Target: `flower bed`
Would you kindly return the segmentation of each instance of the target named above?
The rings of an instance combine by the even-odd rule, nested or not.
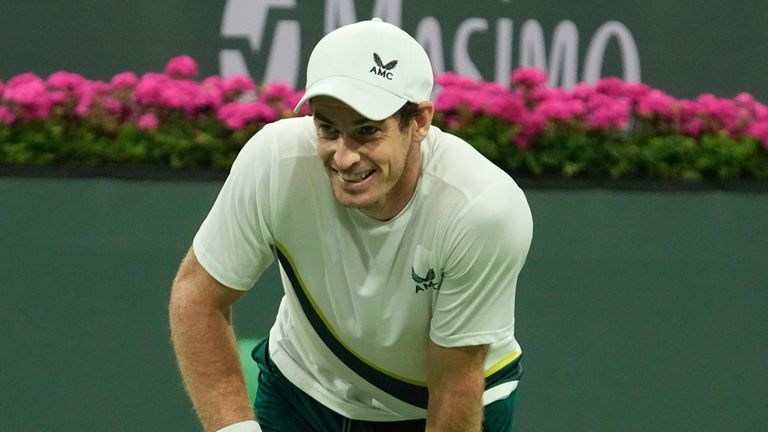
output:
[[[435,100],[435,125],[467,139],[491,160],[513,175],[573,178],[641,179],[768,179],[768,108],[745,92],[731,99],[705,94],[693,100],[678,99],[641,83],[629,83],[608,77],[593,85],[579,84],[569,90],[546,86],[546,75],[536,69],[519,69],[513,73],[511,89],[447,73],[437,77],[440,90]],[[44,79],[30,72],[0,82],[0,164],[117,164],[167,166],[177,168],[227,169],[246,140],[266,123],[296,115],[291,110],[302,94],[281,83],[258,85],[245,76],[199,78],[196,62],[186,55],[169,60],[163,73],[120,73],[109,82],[89,80],[72,72],[57,72]]]

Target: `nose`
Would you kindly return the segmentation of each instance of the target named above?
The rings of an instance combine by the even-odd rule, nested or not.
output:
[[[359,145],[356,141],[345,135],[341,135],[337,140],[334,156],[334,162],[337,170],[342,171],[349,169],[360,160],[360,155],[358,151]]]

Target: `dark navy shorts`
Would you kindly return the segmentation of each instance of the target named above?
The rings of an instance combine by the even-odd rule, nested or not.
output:
[[[351,420],[329,409],[291,383],[279,370],[269,356],[267,347],[268,339],[264,339],[252,352],[252,356],[260,368],[259,382],[254,404],[259,422],[264,432],[387,432],[424,432],[426,424],[426,419],[408,421],[382,422]],[[514,414],[518,390],[516,389],[507,398],[491,403],[484,408],[483,432],[514,432]]]

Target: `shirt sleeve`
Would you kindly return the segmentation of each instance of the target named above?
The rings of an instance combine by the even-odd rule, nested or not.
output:
[[[209,213],[194,238],[193,246],[197,259],[210,275],[225,286],[243,291],[251,288],[274,259],[271,247],[273,241],[270,229],[271,213],[270,205],[271,169],[276,152],[273,134],[268,125],[251,138],[245,145],[234,162],[230,173]]]
[[[529,207],[521,190],[515,184],[492,186],[468,205],[466,211],[456,216],[447,243],[447,252],[444,263],[442,284],[437,294],[431,322],[430,337],[437,344],[448,347],[497,343],[512,336],[514,331],[514,316],[516,284],[531,244],[533,224]]]

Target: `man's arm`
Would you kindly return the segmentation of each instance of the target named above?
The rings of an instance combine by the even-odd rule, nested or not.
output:
[[[244,293],[226,287],[211,277],[198,261],[191,248],[182,264],[173,284],[169,307],[169,314],[172,340],[180,370],[188,393],[206,431],[212,431],[241,421],[254,419],[254,413],[248,397],[231,321],[231,307]]]
[[[484,390],[484,363],[488,350],[488,345],[482,345],[448,348],[429,341],[429,362],[428,379],[429,399],[427,413],[427,432],[481,432],[483,411],[482,397]]]

